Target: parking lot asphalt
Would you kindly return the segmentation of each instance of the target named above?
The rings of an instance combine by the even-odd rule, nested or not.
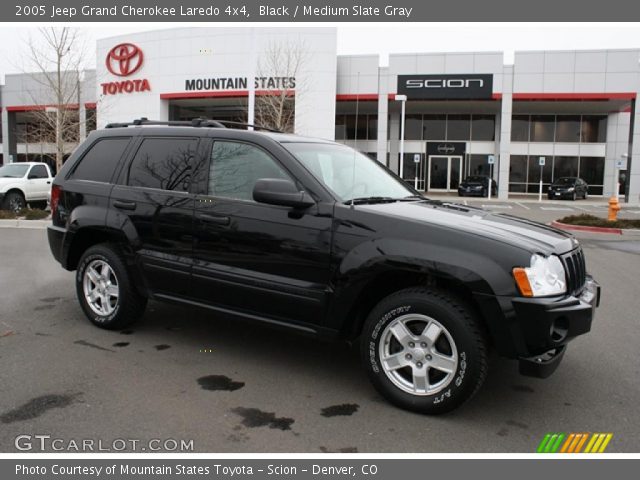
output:
[[[610,432],[614,435],[607,452],[640,452],[640,364],[637,353],[640,343],[638,282],[640,269],[640,236],[581,234],[589,270],[603,286],[602,303],[591,333],[572,342],[556,374],[545,380],[521,377],[516,362],[493,357],[485,386],[473,400],[450,415],[431,417],[405,412],[386,403],[367,382],[354,346],[331,344],[219,316],[207,311],[151,302],[143,319],[128,330],[111,332],[93,327],[85,318],[75,298],[74,274],[61,269],[50,255],[44,230],[5,228],[0,231],[0,452],[16,452],[16,435],[47,435],[67,441],[93,440],[111,446],[116,439],[161,439],[192,440],[196,452],[533,452],[547,432]],[[562,212],[511,207],[512,213],[534,218]]]
[[[507,200],[501,200],[494,197],[490,199],[478,197],[460,197],[456,195],[431,194],[427,193],[427,197],[439,200],[484,208],[493,212],[519,216],[546,223],[571,215],[589,214],[606,219],[608,211],[608,198],[599,198],[573,201],[567,200],[549,200],[545,198],[539,202],[534,198],[530,197],[524,198],[511,198]],[[640,220],[640,205],[621,203],[621,209],[618,214],[619,218]]]

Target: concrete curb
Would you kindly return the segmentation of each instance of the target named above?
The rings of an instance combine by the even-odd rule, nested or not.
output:
[[[2,219],[4,220],[0,220],[0,228],[18,228],[41,229],[45,229],[50,224],[51,220],[34,220],[14,219],[6,220]]]
[[[588,226],[572,225],[561,223],[562,222],[552,221],[551,226],[561,229],[566,230],[582,231],[587,232],[598,233],[602,233],[617,234],[622,235],[624,229],[616,228],[600,227]]]

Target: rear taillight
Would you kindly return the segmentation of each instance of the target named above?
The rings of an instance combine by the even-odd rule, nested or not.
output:
[[[60,186],[55,184],[52,186],[51,193],[50,205],[51,213],[52,217],[55,217],[57,210],[60,197],[62,190]]]

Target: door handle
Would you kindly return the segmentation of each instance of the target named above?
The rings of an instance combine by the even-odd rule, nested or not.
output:
[[[50,184],[51,184],[51,181],[48,181],[45,183]]]
[[[136,206],[135,202],[122,201],[116,200],[113,202],[113,206],[120,209],[125,210],[135,210]]]
[[[230,217],[222,216],[218,216],[206,214],[199,214],[198,217],[199,218],[207,222],[219,225],[228,226],[230,223]]]

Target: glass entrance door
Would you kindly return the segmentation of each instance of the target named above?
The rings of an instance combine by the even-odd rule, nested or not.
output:
[[[456,191],[462,179],[462,156],[443,156],[433,155],[429,157],[428,173],[429,177],[426,183],[429,187],[429,191],[440,191],[445,192]]]

